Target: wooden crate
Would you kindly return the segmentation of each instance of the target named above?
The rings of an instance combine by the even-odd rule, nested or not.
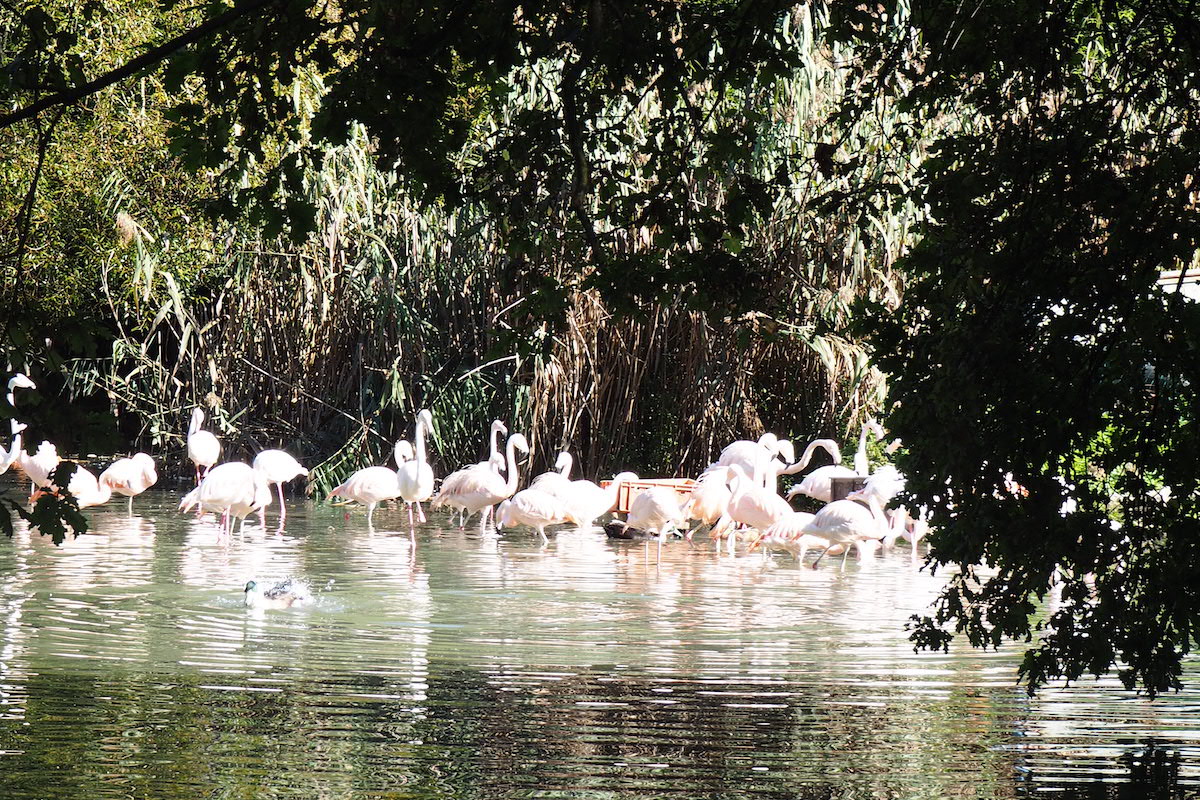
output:
[[[617,504],[615,510],[622,513],[628,513],[634,498],[642,492],[655,487],[669,488],[674,490],[681,505],[690,494],[697,481],[687,478],[661,478],[659,479],[642,479],[635,481],[626,481],[619,487]],[[601,481],[600,486],[607,489],[613,481]]]
[[[849,494],[864,488],[866,480],[864,477],[836,477],[831,479],[831,500],[835,501],[843,499]]]

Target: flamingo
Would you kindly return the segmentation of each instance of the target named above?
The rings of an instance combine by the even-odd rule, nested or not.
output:
[[[549,541],[544,529],[548,525],[565,523],[571,519],[571,510],[563,500],[548,492],[535,488],[528,488],[518,492],[501,502],[496,514],[497,529],[523,524],[535,528],[541,537],[544,544]]]
[[[615,476],[606,489],[589,480],[570,481],[567,485],[559,487],[556,494],[569,508],[572,521],[583,530],[590,530],[596,518],[612,510],[617,505],[621,484],[639,479],[635,473],[626,471]]]
[[[764,558],[770,548],[778,548],[791,552],[798,562],[802,562],[807,550],[812,547],[830,548],[830,540],[805,532],[805,528],[815,519],[815,514],[804,512],[793,512],[778,520],[758,535],[750,545],[749,550],[753,551],[761,545],[764,550]]]
[[[412,461],[406,461],[398,466],[397,477],[401,497],[409,508],[410,531],[416,532],[413,517],[413,505],[415,504],[419,520],[423,523],[427,521],[420,503],[433,497],[434,477],[432,468],[426,460],[425,440],[427,435],[433,431],[432,413],[427,410],[421,410],[417,416],[415,436],[416,446],[415,450],[416,458]]]
[[[108,486],[110,490],[128,498],[128,512],[131,517],[133,498],[142,493],[157,482],[158,477],[153,459],[150,455],[140,452],[131,457],[118,459],[100,474],[98,481]]]
[[[252,463],[252,467],[264,476],[269,484],[278,484],[280,511],[280,526],[286,518],[286,510],[283,492],[283,484],[297,477],[308,475],[308,470],[286,451],[275,449],[268,449],[257,454]],[[265,529],[265,508],[260,510],[260,518]]]
[[[4,474],[17,459],[21,449],[21,433],[28,427],[14,418],[9,421],[13,441],[7,454],[0,448],[0,474]],[[36,389],[36,384],[22,373],[15,373],[8,382],[8,391],[6,397],[9,406],[15,408],[15,388]]]
[[[869,419],[864,424],[860,433],[859,447],[855,455],[853,469],[837,464],[820,467],[807,475],[801,482],[792,487],[788,495],[789,499],[797,493],[802,493],[828,504],[832,498],[832,479],[838,477],[866,477],[869,470],[866,439],[868,430],[881,438],[885,435],[883,429],[873,420]]]
[[[906,482],[904,475],[892,465],[886,464],[881,466],[866,479],[863,491],[876,498],[881,507],[885,507],[895,496],[904,490]]]
[[[700,477],[682,508],[683,513],[686,518],[698,521],[698,525],[686,533],[686,539],[690,542],[696,531],[703,525],[713,526],[727,510],[732,495],[728,486],[728,467],[714,466],[706,470]]]
[[[787,462],[794,461],[794,449],[791,441],[781,440],[773,433],[765,433],[755,442],[744,440],[736,441],[725,447],[714,465],[725,466],[741,465],[748,475],[761,475],[764,483],[770,477],[769,466],[777,454]]]
[[[810,442],[805,449],[800,460],[780,470],[779,475],[792,475],[803,471],[808,465],[817,449],[824,449],[830,456],[834,465],[840,465],[842,460],[841,452],[837,442],[831,439],[820,438]]]
[[[728,535],[729,549],[733,553],[735,535],[732,525],[736,522],[762,531],[784,517],[794,512],[784,499],[762,487],[757,475],[752,480],[739,464],[728,468],[728,478],[732,483],[732,493],[727,510],[712,528],[712,533],[719,551],[722,536]]]
[[[813,564],[814,570],[826,554],[839,544],[843,547],[843,567],[851,545],[855,545],[861,553],[875,548],[889,532],[882,508],[874,497],[860,490],[852,493],[845,499],[832,502],[823,507],[803,529],[804,533],[828,539],[831,544]]]
[[[573,465],[573,458],[569,452],[563,451],[558,456],[555,463],[555,471],[551,471],[540,474],[530,483],[530,488],[535,488],[563,499],[567,499],[563,491],[569,492],[569,487],[572,482],[568,476]]]
[[[516,492],[519,479],[515,453],[516,448],[527,454],[529,447],[526,439],[520,432],[510,435],[506,444],[507,478],[502,478],[496,471],[489,469],[470,469],[451,487],[444,486],[438,502],[463,509],[465,514],[459,525],[465,527],[465,520],[478,511],[484,511],[480,520],[480,531],[484,530],[492,506],[510,497]]]
[[[24,423],[20,423],[15,420],[10,420],[12,436],[13,437],[10,450],[6,453],[0,448],[0,475],[4,474],[17,459],[22,447],[22,432],[28,427]]]
[[[661,560],[662,545],[668,533],[673,530],[678,531],[686,525],[686,519],[679,504],[677,495],[673,489],[659,486],[642,491],[633,499],[627,519],[623,524],[626,531],[631,527],[658,533],[658,559]]]
[[[76,501],[77,507],[81,509],[100,505],[107,502],[112,496],[112,488],[98,480],[96,476],[81,465],[75,463],[75,468],[68,480],[66,490]],[[50,494],[62,497],[61,488],[51,479],[31,497],[31,502],[43,494]]]
[[[443,479],[440,490],[431,502],[431,508],[436,509],[447,505],[459,513],[460,529],[465,527],[465,506],[457,504],[456,500],[463,481],[468,481],[472,470],[488,470],[498,474],[503,471],[505,465],[504,456],[498,449],[498,437],[507,433],[507,427],[499,420],[494,420],[491,426],[489,437],[490,453],[486,461],[464,467],[451,473]]]
[[[54,444],[44,441],[39,444],[36,455],[30,456],[20,449],[17,454],[17,463],[34,485],[39,488],[45,488],[49,483],[51,474],[61,461]]]
[[[226,462],[208,469],[198,488],[183,499],[190,504],[185,508],[182,502],[180,507],[186,511],[195,503],[204,511],[222,512],[222,533],[232,534],[234,518],[244,520],[251,513],[270,504],[273,494],[265,477],[250,465],[243,462]]]
[[[379,503],[400,497],[400,487],[397,473],[386,466],[374,466],[357,470],[344,482],[331,491],[330,498],[340,497],[368,505],[368,528],[373,527],[373,512]]]
[[[205,417],[204,412],[199,408],[195,408],[192,413],[187,439],[188,458],[194,463],[196,470],[196,483],[200,484],[203,477],[219,460],[221,449],[221,444],[217,437],[209,431],[200,430]],[[203,466],[205,472],[200,472]]]

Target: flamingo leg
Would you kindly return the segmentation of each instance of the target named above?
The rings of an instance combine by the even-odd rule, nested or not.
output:
[[[280,521],[281,525],[286,516],[286,509],[284,501],[283,482],[278,482],[280,508]]]
[[[133,497],[131,494],[128,498],[128,516],[132,516],[132,509]]]
[[[369,529],[373,527],[373,512],[375,508],[376,504],[374,503],[368,503],[368,527]]]
[[[415,529],[415,526],[413,512],[413,503],[407,503],[410,522],[410,531]]]

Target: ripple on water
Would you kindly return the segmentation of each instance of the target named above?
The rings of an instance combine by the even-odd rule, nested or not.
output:
[[[94,532],[58,548],[22,529],[0,553],[0,781],[6,797],[378,797],[540,796],[1011,797],[1047,789],[1059,797],[1096,797],[1101,788],[1122,783],[1145,797],[1196,784],[1200,753],[1199,698],[1191,691],[1148,704],[1105,680],[1027,698],[1014,684],[1014,651],[914,654],[902,630],[908,617],[925,609],[942,584],[900,552],[841,570],[797,568],[789,557],[716,556],[706,543],[657,546],[566,530],[542,547],[534,535],[517,530],[498,537],[429,524],[410,539],[402,512],[380,510],[380,527],[369,533],[361,516],[296,504],[282,533],[252,525],[223,543],[210,523],[174,514],[176,498],[165,492],[138,499],[134,518],[108,508],[93,514]],[[290,576],[308,580],[315,599],[306,607],[253,613],[243,605],[246,580],[272,582]]]

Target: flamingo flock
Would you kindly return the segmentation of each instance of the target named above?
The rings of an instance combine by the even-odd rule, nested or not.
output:
[[[427,519],[423,504],[434,510],[448,509],[461,530],[478,513],[480,532],[527,526],[548,542],[547,527],[567,524],[587,531],[616,508],[623,486],[637,483],[626,519],[616,521],[618,535],[636,528],[658,539],[659,553],[670,534],[678,534],[692,547],[695,534],[705,528],[717,551],[733,554],[743,541],[748,552],[784,551],[802,563],[809,551],[820,553],[811,566],[817,567],[827,555],[841,555],[843,566],[851,551],[863,557],[904,537],[915,547],[929,525],[922,515],[915,518],[904,508],[886,508],[904,488],[904,475],[886,463],[871,472],[867,450],[869,435],[882,439],[886,432],[872,419],[862,424],[852,468],[842,466],[841,448],[831,439],[813,439],[797,461],[792,443],[768,432],[756,440],[735,441],[724,448],[682,499],[674,488],[644,484],[634,472],[621,472],[605,485],[571,475],[575,460],[567,450],[559,454],[554,469],[534,476],[522,490],[519,455],[530,452],[527,438],[496,419],[488,431],[489,455],[485,460],[460,467],[438,482],[428,456],[428,442],[434,434],[434,418],[428,409],[417,413],[412,441],[401,439],[394,446],[395,466],[372,466],[356,470],[330,492],[330,501],[336,505],[354,502],[366,507],[368,528],[372,528],[377,507],[389,501],[403,502],[408,512],[410,536]],[[199,408],[192,410],[186,438],[187,457],[194,467],[195,485],[179,502],[180,511],[220,514],[222,536],[231,535],[236,522],[256,514],[265,529],[266,510],[278,493],[280,529],[287,518],[283,484],[310,473],[294,456],[278,448],[261,451],[252,462],[220,462],[222,444],[215,434],[203,429],[205,413]],[[0,449],[0,474],[14,464],[28,476],[37,494],[69,492],[81,508],[107,503],[115,493],[126,498],[132,515],[134,498],[158,482],[155,461],[145,452],[117,460],[97,476],[77,464],[66,487],[55,486],[54,474],[61,461],[53,443],[41,442],[33,455],[26,454],[20,437],[27,426],[13,418],[10,422],[12,441],[8,450]],[[834,463],[806,472],[783,497],[777,489],[780,476],[804,473],[817,450],[824,450]],[[833,499],[835,478],[862,478],[863,488],[840,499]],[[12,407],[16,389],[37,389],[26,376],[18,374],[9,379],[7,399]],[[801,494],[825,504],[815,512],[794,510],[790,501]]]

